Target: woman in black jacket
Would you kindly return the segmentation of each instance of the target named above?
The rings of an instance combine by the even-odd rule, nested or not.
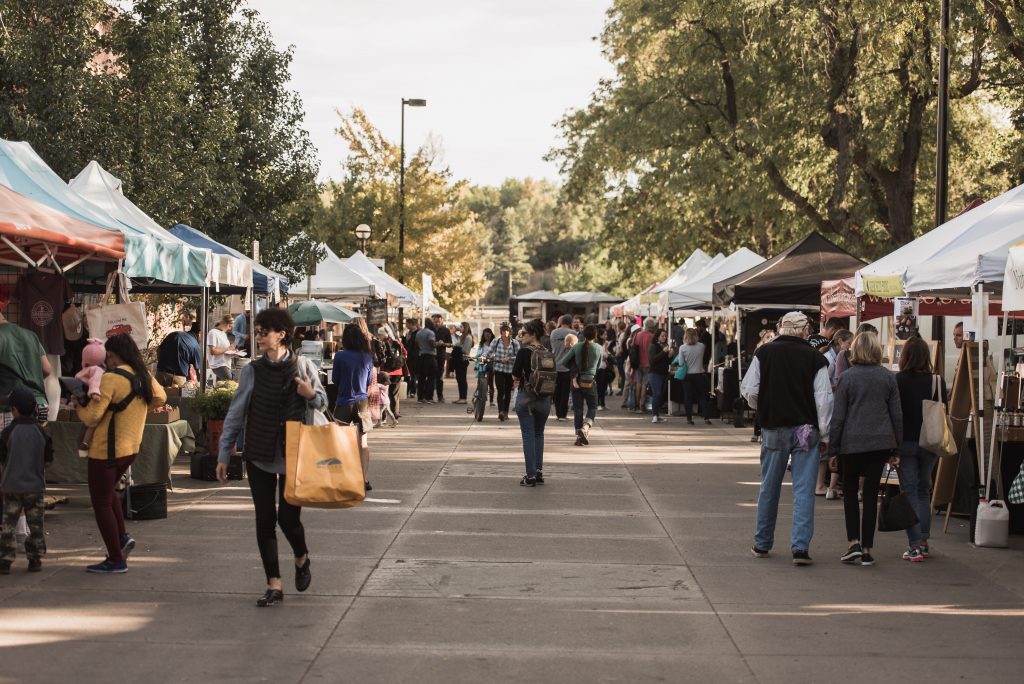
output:
[[[920,522],[906,530],[909,546],[902,559],[913,562],[920,562],[929,557],[929,538],[931,518],[931,476],[937,458],[935,454],[921,448],[918,444],[923,419],[922,404],[923,400],[936,400],[946,402],[946,389],[943,380],[932,372],[929,346],[922,338],[915,337],[908,340],[900,356],[899,364],[900,370],[896,377],[900,395],[903,418],[903,439],[900,449],[901,463],[900,474],[901,484]]]
[[[648,352],[650,364],[650,373],[648,378],[651,388],[652,410],[652,423],[665,422],[665,418],[660,415],[660,411],[666,385],[671,354],[671,349],[668,345],[668,336],[666,330],[660,329],[655,333],[655,340],[649,345]]]

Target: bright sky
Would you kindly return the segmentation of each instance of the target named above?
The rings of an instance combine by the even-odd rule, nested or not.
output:
[[[599,79],[613,74],[595,39],[600,34],[610,0],[276,0],[249,0],[249,5],[261,13],[279,46],[295,45],[291,85],[301,94],[306,112],[306,126],[321,158],[321,178],[339,178],[344,150],[334,131],[337,127],[336,109],[362,108],[387,137],[399,141],[401,97],[427,99],[427,108],[406,108],[406,154],[432,135],[441,142],[445,160],[456,177],[477,184],[497,184],[508,177],[558,178],[557,167],[541,158],[558,140],[554,125],[568,109],[585,106]]]

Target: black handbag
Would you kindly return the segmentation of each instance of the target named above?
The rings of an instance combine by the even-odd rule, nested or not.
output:
[[[889,474],[895,469],[899,478],[898,468],[890,468],[885,480],[883,495],[878,516],[878,530],[881,532],[906,530],[919,522],[918,517],[901,485],[898,493],[892,494],[889,489],[888,484]]]

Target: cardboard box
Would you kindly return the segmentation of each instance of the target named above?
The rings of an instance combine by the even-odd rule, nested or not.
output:
[[[147,418],[146,422],[149,424],[167,424],[179,421],[180,419],[180,412],[178,408],[172,406],[171,410],[162,412],[155,413],[151,412],[147,414]]]

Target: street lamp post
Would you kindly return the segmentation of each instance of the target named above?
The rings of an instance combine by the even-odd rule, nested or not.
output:
[[[399,189],[400,213],[398,262],[399,266],[399,282],[404,284],[404,239],[405,221],[404,166],[405,159],[404,150],[404,111],[406,106],[417,107],[425,107],[427,103],[425,99],[414,98],[408,99],[402,97],[401,116],[400,153],[400,185]],[[400,306],[399,311],[399,330],[404,323],[404,311]]]
[[[371,229],[369,225],[365,224],[360,224],[355,228],[354,233],[361,243],[361,250],[365,256],[366,253],[366,242],[369,238],[371,234]]]

